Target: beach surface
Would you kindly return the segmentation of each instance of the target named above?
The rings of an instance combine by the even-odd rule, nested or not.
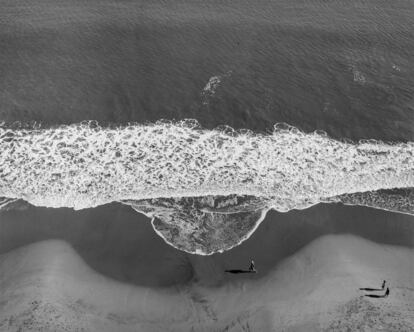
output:
[[[393,246],[379,245],[354,236],[329,235],[317,239],[270,271],[266,276],[256,280],[246,279],[211,288],[195,282],[168,289],[153,289],[116,282],[92,271],[67,242],[55,240],[39,242],[2,255],[0,259],[2,295],[0,325],[3,330],[12,331],[108,331],[241,331],[273,331],[331,331],[363,330],[406,331],[414,329],[414,312],[412,305],[414,300],[413,269],[413,250]],[[379,287],[380,276],[390,282],[391,294],[388,298],[368,298],[357,288],[366,286]]]
[[[165,244],[153,231],[148,219],[125,206],[114,204],[100,208],[78,211],[29,207],[24,210],[2,211],[1,220],[2,233],[0,267],[0,291],[2,295],[0,321],[1,328],[8,331],[145,331],[258,331],[320,331],[356,329],[394,331],[414,329],[414,313],[412,306],[414,299],[414,255],[413,217],[360,207],[349,207],[338,205],[319,205],[305,211],[292,211],[286,214],[271,212],[250,239],[234,249],[227,252],[206,257],[183,253]],[[367,298],[359,288],[365,287],[379,288],[383,279],[387,281],[391,292],[388,298]],[[235,275],[224,273],[225,269],[246,268],[253,258],[259,273],[248,275]],[[380,295],[385,291],[373,292]]]

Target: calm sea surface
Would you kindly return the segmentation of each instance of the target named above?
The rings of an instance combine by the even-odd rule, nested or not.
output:
[[[152,122],[161,119],[195,118],[206,128],[224,125],[261,131],[271,130],[276,122],[286,122],[307,131],[322,129],[333,137],[374,138],[389,140],[414,140],[414,2],[407,0],[386,1],[380,0],[346,1],[340,0],[214,1],[73,1],[49,0],[43,1],[1,0],[0,5],[0,121],[39,121],[45,125],[66,124],[92,119],[105,123]]]

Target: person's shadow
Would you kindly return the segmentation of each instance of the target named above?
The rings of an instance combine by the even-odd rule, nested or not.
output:
[[[388,287],[387,286],[386,292],[383,294],[382,295],[378,294],[365,294],[365,297],[376,298],[385,298],[389,296],[390,292]]]
[[[233,269],[231,270],[225,270],[225,272],[230,273],[236,274],[243,273],[257,273],[257,271],[255,270],[245,270],[237,269]]]
[[[367,291],[381,291],[385,289],[386,281],[385,279],[382,283],[382,284],[381,288],[359,288],[360,290]]]
[[[359,290],[368,291],[381,291],[384,289],[382,288],[359,288]]]

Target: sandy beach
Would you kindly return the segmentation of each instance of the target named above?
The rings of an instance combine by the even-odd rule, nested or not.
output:
[[[1,211],[1,226],[0,291],[2,295],[0,315],[0,325],[3,330],[16,331],[22,328],[26,331],[222,331],[308,331],[360,329],[365,330],[400,331],[414,329],[414,312],[411,305],[414,300],[413,220],[411,216],[394,214],[367,208],[332,205],[320,205],[304,211],[295,211],[285,214],[271,212],[253,236],[241,245],[227,252],[207,257],[186,254],[167,245],[153,231],[148,219],[122,205],[114,204],[100,208],[75,212],[69,209],[44,209],[31,207],[25,210]],[[389,298],[379,299],[364,297],[360,287],[379,287],[383,279],[388,281],[391,292]],[[250,259],[254,259],[259,273],[252,275],[237,275],[225,274],[224,269],[247,268]]]

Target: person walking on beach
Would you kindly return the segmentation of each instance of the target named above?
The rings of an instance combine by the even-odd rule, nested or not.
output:
[[[249,269],[245,270],[247,269],[241,270],[243,269],[237,269],[225,270],[225,272],[230,273],[236,274],[243,273],[257,273],[257,270],[255,269],[255,265],[253,260],[252,259],[249,268]]]
[[[254,262],[255,261],[251,260],[251,265],[250,263],[249,271],[256,271],[255,268]]]

